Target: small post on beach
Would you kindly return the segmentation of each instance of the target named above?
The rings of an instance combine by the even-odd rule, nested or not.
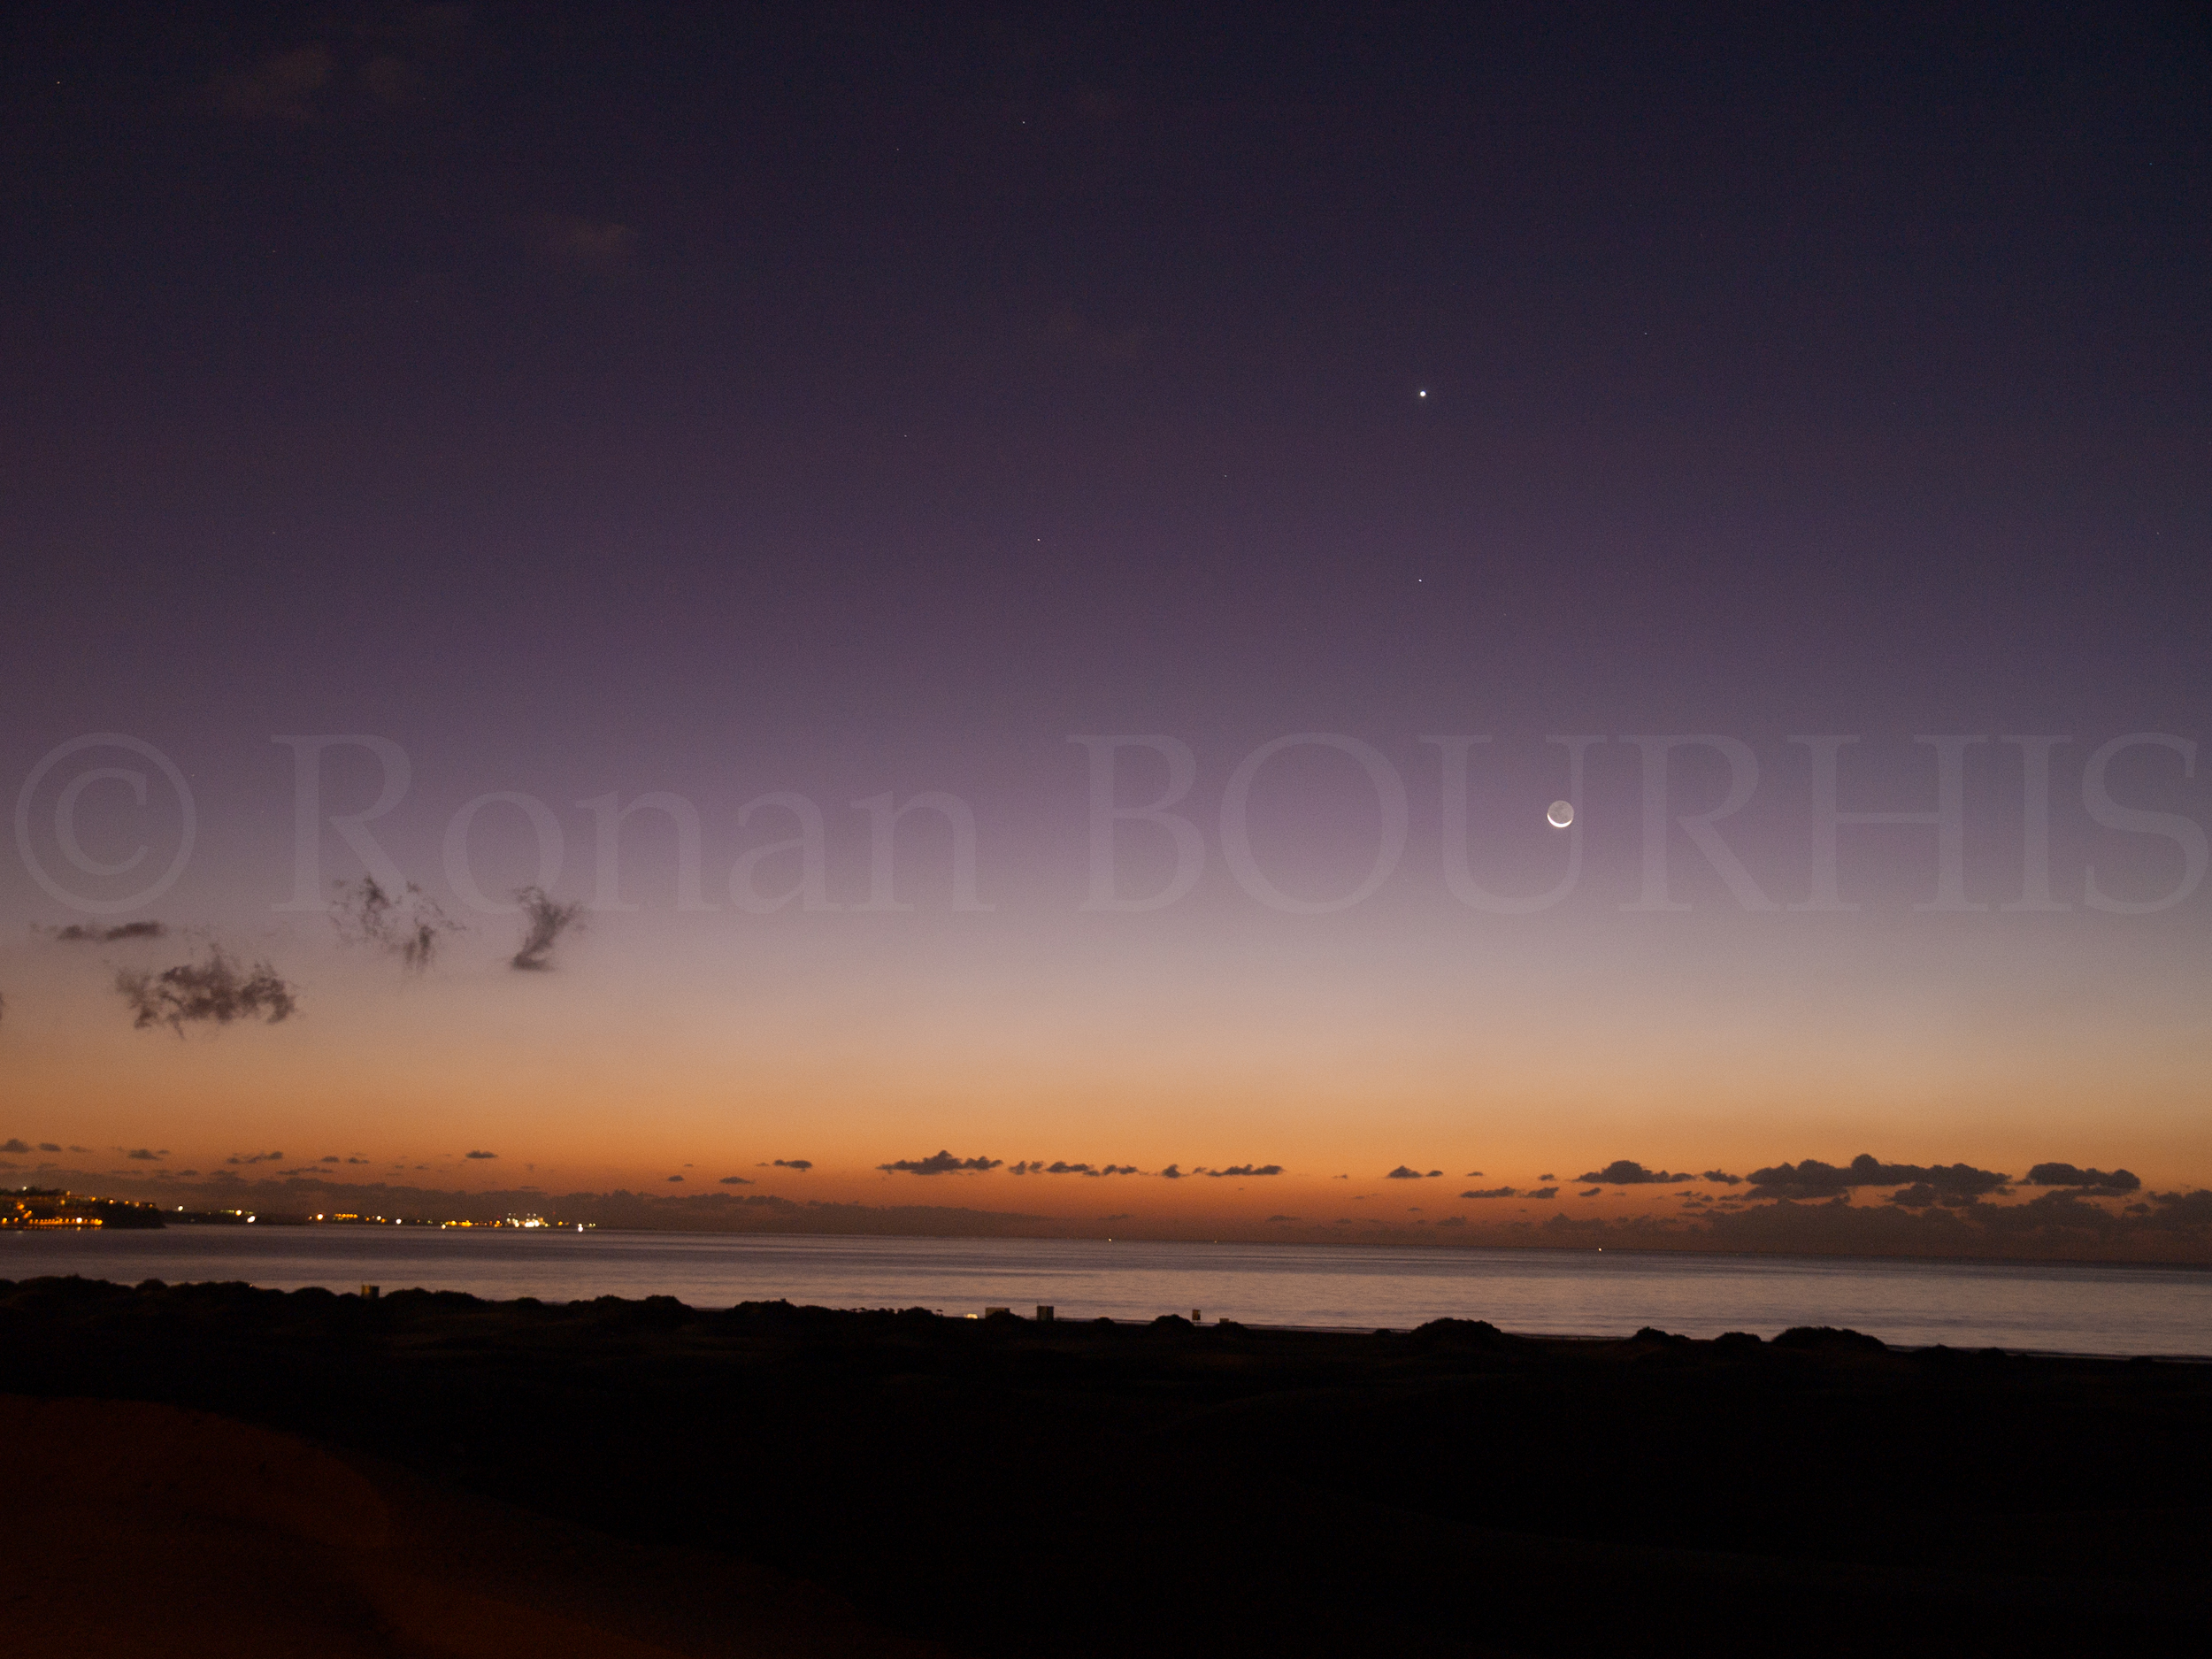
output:
[[[1035,1318],[1040,1322],[1051,1322],[1055,1320],[1056,1310],[1054,1305],[1040,1304],[1036,1306]]]
[[[1194,1325],[1202,1323],[1202,1315],[1200,1310],[1194,1308],[1191,1312],[1191,1320]]]
[[[380,1288],[378,1285],[364,1283],[360,1287],[360,1294],[363,1301],[371,1301],[380,1299]]]

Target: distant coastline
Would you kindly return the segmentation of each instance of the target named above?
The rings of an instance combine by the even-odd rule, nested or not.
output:
[[[1553,1218],[1457,1226],[1373,1224],[1336,1227],[1134,1216],[1103,1222],[953,1204],[867,1204],[717,1192],[675,1196],[626,1190],[551,1194],[531,1187],[472,1193],[383,1184],[344,1184],[310,1175],[282,1179],[154,1180],[99,1171],[42,1171],[38,1190],[98,1194],[104,1202],[154,1207],[163,1217],[221,1225],[254,1217],[258,1225],[368,1225],[330,1217],[380,1217],[416,1228],[549,1225],[565,1229],[747,1235],[1014,1240],[1141,1239],[1153,1241],[1336,1244],[1427,1249],[1502,1248],[1893,1260],[2212,1266],[2212,1191],[2162,1194],[2139,1215],[2117,1217],[2090,1206],[1983,1205],[1917,1212],[1883,1203],[1778,1199],[1717,1214]]]

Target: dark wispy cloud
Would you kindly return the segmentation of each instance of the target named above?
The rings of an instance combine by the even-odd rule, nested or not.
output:
[[[523,941],[510,963],[517,970],[537,972],[550,968],[553,951],[564,934],[579,925],[584,908],[580,902],[561,903],[552,899],[541,887],[534,885],[518,889],[514,897],[522,909],[525,928]]]
[[[141,1148],[129,1150],[126,1155],[130,1161],[152,1162],[166,1158],[170,1155],[167,1149],[154,1149]]]
[[[356,882],[335,884],[338,895],[331,908],[331,918],[342,941],[367,947],[396,956],[405,971],[419,972],[427,969],[446,937],[466,932],[464,925],[452,919],[413,882],[396,895],[389,894],[371,877],[365,876]]]
[[[1511,1198],[1523,1195],[1509,1185],[1494,1188],[1463,1191],[1457,1195],[1463,1199],[1479,1200]]]
[[[0,1143],[0,1154],[30,1154],[33,1150],[32,1146],[18,1138],[11,1138],[4,1143]]]
[[[1601,1187],[1593,1187],[1578,1193],[1578,1196],[1586,1199],[1600,1195],[1603,1189]]]
[[[2123,1168],[2109,1172],[2092,1168],[2084,1170],[2065,1163],[2042,1163],[2032,1166],[2023,1179],[2025,1185],[2055,1187],[2078,1187],[2113,1193],[2134,1192],[2140,1189],[2140,1178]]]
[[[1574,1179],[1579,1182],[1617,1186],[1652,1184],[1671,1184],[1700,1179],[1692,1173],[1647,1170],[1635,1160],[1617,1160],[1601,1170],[1586,1172]]]
[[[682,1183],[686,1178],[680,1173],[670,1174],[665,1179],[667,1183]]]
[[[736,1175],[730,1175],[720,1178],[718,1185],[746,1185],[754,1184],[749,1179]]]
[[[165,938],[171,931],[166,924],[157,920],[144,920],[103,926],[78,924],[43,928],[34,926],[34,930],[55,943],[110,943]]]
[[[1283,1166],[1272,1164],[1263,1165],[1246,1164],[1223,1168],[1202,1168],[1194,1172],[1216,1179],[1235,1177],[1266,1177],[1280,1175],[1283,1171]]]
[[[1383,1179],[1416,1179],[1437,1178],[1442,1174],[1441,1170],[1432,1170],[1424,1172],[1402,1164],[1389,1171]]]
[[[1183,1179],[1184,1172],[1180,1171],[1179,1164],[1170,1164],[1159,1171],[1161,1177],[1171,1180]]]
[[[1521,1195],[1526,1198],[1538,1201],[1548,1201],[1555,1199],[1559,1189],[1556,1186],[1546,1186],[1526,1191]]]
[[[465,1154],[465,1160],[486,1161],[496,1159],[499,1155],[490,1150],[471,1149]]]
[[[1738,1185],[1742,1183],[1743,1178],[1734,1174],[1715,1170],[1709,1170],[1702,1172],[1701,1179],[1705,1182],[1724,1185]]]
[[[238,1020],[258,1018],[273,1025],[296,1011],[296,992],[265,959],[242,968],[219,945],[210,946],[204,958],[160,971],[123,970],[116,973],[115,988],[132,1010],[136,1030],[166,1024],[181,1038],[188,1025],[227,1025]]]
[[[256,1164],[265,1162],[276,1162],[284,1160],[285,1155],[280,1149],[247,1154],[232,1155],[227,1159],[227,1163],[233,1165]]]
[[[879,1171],[927,1176],[956,1172],[980,1172],[1001,1167],[1003,1161],[983,1156],[959,1158],[941,1148],[939,1153],[923,1158],[899,1160],[876,1166]]]
[[[810,1170],[814,1165],[811,1160],[803,1158],[793,1159],[780,1159],[772,1160],[772,1167],[787,1169],[802,1172]]]
[[[1755,1170],[1749,1175],[1751,1198],[1806,1200],[1838,1196],[1855,1188],[1924,1185],[1942,1201],[1970,1199],[2007,1190],[2009,1176],[1962,1164],[1930,1166],[1884,1163],[1863,1153],[1841,1168],[1812,1159]]]

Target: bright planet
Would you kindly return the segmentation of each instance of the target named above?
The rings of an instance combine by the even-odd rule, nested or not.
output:
[[[1556,828],[1566,828],[1571,824],[1574,815],[1574,809],[1571,803],[1564,800],[1554,801],[1548,810],[1546,815],[1548,824]]]

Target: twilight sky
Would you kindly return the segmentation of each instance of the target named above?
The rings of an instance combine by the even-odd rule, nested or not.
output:
[[[4,24],[0,262],[0,770],[16,818],[0,877],[0,1165],[159,1185],[262,1165],[440,1189],[634,1190],[1021,1211],[1073,1227],[1502,1229],[1833,1197],[1891,1214],[1926,1182],[1720,1181],[1807,1157],[2008,1174],[1923,1192],[1913,1216],[2038,1199],[2076,1227],[2163,1226],[2212,1171],[2208,686],[2212,686],[2212,43],[2200,7],[1703,12],[1694,21],[1544,6],[1279,17],[1171,9],[639,7],[44,8]],[[362,877],[421,888],[365,940],[325,908]],[[512,895],[533,883],[580,917],[526,970]],[[2025,1181],[2048,1162],[2132,1173],[2139,1187]],[[1577,1185],[1618,1158],[1698,1181]],[[279,1024],[249,976],[264,962],[296,1005]],[[1032,1161],[1140,1171],[1016,1177]],[[910,1173],[939,1150],[994,1169]]]

